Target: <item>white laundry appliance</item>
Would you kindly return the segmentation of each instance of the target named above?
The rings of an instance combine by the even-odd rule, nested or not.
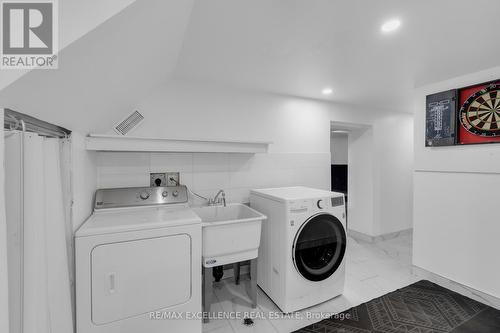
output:
[[[252,190],[250,197],[250,206],[268,216],[267,222],[262,225],[262,231],[258,265],[258,285],[278,306],[282,311],[287,313],[313,306],[342,294],[344,288],[345,272],[346,230],[344,194],[304,187],[287,187]]]
[[[76,270],[76,299],[77,333],[132,333],[201,332],[201,298],[201,219],[187,205],[187,190],[185,186],[169,187],[103,189],[96,192],[94,212],[75,234]]]

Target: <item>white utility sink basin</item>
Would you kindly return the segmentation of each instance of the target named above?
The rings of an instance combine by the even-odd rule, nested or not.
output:
[[[206,267],[211,267],[253,259],[258,256],[258,250],[260,243],[261,225],[262,221],[266,219],[266,216],[255,210],[243,204],[229,204],[226,207],[220,206],[197,207],[192,210],[202,219],[203,236],[202,240],[203,244],[203,265]]]

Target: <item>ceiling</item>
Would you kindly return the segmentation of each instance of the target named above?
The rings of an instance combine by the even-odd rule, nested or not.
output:
[[[87,133],[91,130],[100,133],[108,131],[114,124],[130,113],[133,107],[153,90],[170,78],[175,68],[192,8],[194,0],[138,0],[62,50],[59,54],[59,68],[55,70],[33,70],[0,91],[0,105],[22,112],[82,133]]]
[[[31,71],[0,91],[0,105],[24,112],[75,130],[104,132],[124,116],[151,90],[170,79],[212,83],[247,89],[330,101],[361,106],[365,109],[411,112],[413,88],[419,86],[500,65],[500,44],[496,40],[500,0],[458,1],[454,0],[177,0],[135,0],[127,8],[115,0],[116,7],[106,13],[118,12],[110,18],[102,17],[103,22],[61,50],[58,70]],[[392,18],[399,18],[403,24],[400,29],[390,34],[381,34],[381,23]],[[328,86],[334,90],[330,96],[321,95],[321,90]],[[91,13],[76,7],[74,15]]]
[[[59,46],[61,50],[90,31],[118,13],[136,0],[108,0],[104,1],[100,0],[66,0],[58,2],[59,12]],[[0,79],[0,90],[7,86],[29,72],[28,70],[7,70],[1,72]]]
[[[409,111],[413,87],[500,65],[500,43],[496,42],[495,32],[498,28],[498,15],[500,11],[500,0],[459,1],[455,0],[290,0],[197,0],[195,4],[175,72],[176,76],[199,81],[218,82],[253,89],[311,98],[316,98],[400,111]],[[400,30],[384,35],[380,28],[383,22],[392,18],[399,18],[402,23]],[[326,98],[320,92],[327,85],[335,91]]]

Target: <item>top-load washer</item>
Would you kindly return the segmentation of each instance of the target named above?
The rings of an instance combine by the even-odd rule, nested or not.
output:
[[[345,272],[345,253],[347,245],[344,194],[305,187],[287,187],[252,190],[250,197],[250,206],[268,216],[268,221],[262,225],[261,245],[259,250],[258,273],[258,284],[283,312],[291,312],[310,307],[342,294],[344,288]]]
[[[187,189],[183,186],[171,187],[102,189],[96,192],[94,213],[79,229],[75,235],[77,333],[130,333],[201,332],[201,283],[201,219],[187,207]]]

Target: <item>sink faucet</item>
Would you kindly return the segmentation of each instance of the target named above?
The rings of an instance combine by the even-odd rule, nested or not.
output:
[[[210,199],[209,198],[208,205],[210,206],[222,204],[226,207],[226,202],[224,189],[223,191],[222,189],[218,191],[214,198]],[[222,198],[219,198],[220,195],[222,195]]]

